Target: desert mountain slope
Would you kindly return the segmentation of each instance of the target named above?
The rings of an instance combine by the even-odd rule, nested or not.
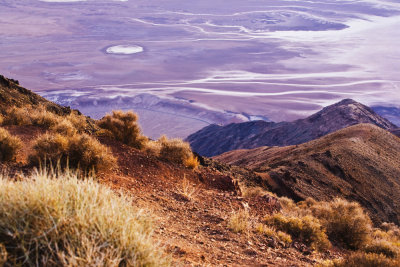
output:
[[[299,144],[307,142],[352,125],[363,123],[370,123],[387,130],[397,128],[394,124],[376,114],[373,110],[362,104],[350,99],[345,99],[340,102],[330,106],[326,107],[317,113],[307,118],[294,121],[277,123],[261,121],[250,122],[231,124],[224,126],[211,125],[189,136],[187,139],[191,144],[193,150],[202,155],[209,156],[214,156],[230,150],[249,148],[254,148],[262,146],[282,146]]]
[[[369,211],[375,222],[388,221],[400,223],[400,139],[387,131],[370,124],[359,124],[341,130],[305,144],[283,147],[261,147],[249,150],[240,150],[228,152],[216,157],[221,162],[242,166],[263,174],[277,193],[299,200],[312,197],[318,200],[329,200],[337,196],[357,201]]]
[[[36,94],[29,90],[19,86],[18,81],[12,79],[8,79],[1,75],[0,76],[0,109],[4,112],[7,108],[12,107],[19,107],[36,106],[45,105],[48,109],[57,114],[62,115],[71,114],[71,108],[61,106],[42,97]]]

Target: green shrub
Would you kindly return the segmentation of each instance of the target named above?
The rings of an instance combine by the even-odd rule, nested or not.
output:
[[[61,167],[79,168],[86,171],[95,170],[95,171],[109,169],[114,167],[116,163],[115,158],[109,153],[107,148],[101,144],[95,139],[85,134],[78,134],[71,136],[66,136],[59,134],[46,134],[39,137],[35,142],[33,148],[34,152],[30,157],[30,162],[34,165],[39,165],[42,163],[49,163],[54,166],[61,163]]]
[[[314,249],[323,250],[329,248],[330,243],[326,234],[318,219],[311,216],[298,217],[292,216],[286,216],[282,214],[278,213],[273,215],[269,215],[265,217],[264,222],[268,225],[286,233],[288,233],[291,237],[296,239],[304,243]]]
[[[370,235],[372,231],[372,223],[369,217],[358,203],[354,202],[350,202],[340,199],[336,199],[331,202],[318,202],[311,207],[313,215],[319,219],[326,231],[330,240],[346,248],[353,249],[359,249],[363,247],[368,243]]]
[[[134,113],[130,111],[125,112],[118,110],[120,111],[112,111],[112,114],[108,114],[99,121],[98,122],[98,126],[111,132],[116,140],[123,142],[123,143],[138,149],[143,149],[145,146],[148,139],[142,135],[140,128],[137,122],[138,116]]]
[[[119,197],[110,189],[95,182],[91,179],[78,180],[75,173],[67,173],[61,174],[57,177],[43,172],[18,181],[0,178],[0,261],[6,261],[6,266],[150,266],[168,266],[169,262],[163,255],[161,250],[151,237],[152,229],[149,219],[142,211],[132,207],[132,200],[125,197]]]
[[[0,128],[0,162],[6,161],[10,161],[14,159],[16,155],[17,151],[21,146],[21,140],[17,137],[12,136],[6,129],[2,128]]]

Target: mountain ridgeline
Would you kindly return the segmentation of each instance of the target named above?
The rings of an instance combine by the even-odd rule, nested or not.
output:
[[[221,162],[248,168],[263,176],[265,180],[278,195],[285,195],[297,200],[303,200],[309,197],[319,200],[326,200],[331,199],[335,196],[355,200],[368,210],[374,221],[378,223],[388,221],[400,224],[400,200],[398,192],[400,191],[400,139],[387,131],[371,124],[358,124],[335,132],[318,139],[303,144],[284,147],[262,147],[258,148],[230,151],[214,158]]]
[[[247,149],[265,146],[284,146],[301,144],[321,137],[336,131],[356,124],[365,123],[369,123],[394,133],[398,133],[397,126],[377,114],[370,108],[351,99],[345,99],[337,103],[327,107],[309,117],[291,122],[281,122],[277,123],[262,121],[254,121],[242,123],[234,123],[224,126],[210,125],[191,135],[187,139],[190,143],[194,151],[204,156],[213,156],[221,154],[228,151],[239,149]]]

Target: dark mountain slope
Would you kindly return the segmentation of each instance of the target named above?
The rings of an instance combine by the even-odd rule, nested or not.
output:
[[[351,99],[345,99],[340,102],[330,106],[326,107],[319,112],[307,118],[294,121],[277,123],[260,121],[232,124],[224,126],[211,125],[189,136],[187,139],[191,144],[192,148],[199,154],[207,156],[214,156],[230,150],[248,148],[253,148],[263,146],[282,146],[299,144],[304,143],[349,126],[361,123],[370,123],[387,130],[397,128],[394,124],[376,114],[372,109]]]
[[[329,200],[337,196],[357,201],[369,211],[375,222],[389,221],[400,224],[400,139],[387,131],[370,124],[359,124],[338,131],[313,141],[300,145],[284,147],[260,147],[255,149],[231,151],[216,157],[216,159],[222,162],[249,168],[259,173],[264,173],[266,179],[278,194],[287,195],[298,200],[312,197],[318,200]]]

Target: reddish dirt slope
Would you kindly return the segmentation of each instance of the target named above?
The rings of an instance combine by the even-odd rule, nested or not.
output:
[[[113,153],[118,159],[119,168],[99,175],[99,181],[117,191],[122,191],[134,198],[134,204],[148,211],[154,219],[155,232],[154,237],[165,247],[167,252],[172,254],[174,265],[179,266],[309,266],[324,258],[337,257],[337,253],[328,252],[324,255],[310,252],[307,248],[297,243],[293,243],[290,247],[285,248],[280,244],[275,243],[255,231],[253,226],[247,233],[235,233],[228,229],[227,224],[233,210],[237,210],[248,204],[250,208],[251,220],[254,227],[264,215],[280,207],[268,197],[258,197],[247,199],[242,198],[231,177],[234,176],[252,179],[253,184],[256,180],[254,174],[242,170],[238,172],[233,169],[213,164],[194,171],[181,166],[161,161],[156,158],[112,140],[103,138],[101,142],[110,147]],[[25,144],[24,149],[17,156],[18,164],[7,165],[10,171],[20,170],[30,171],[25,165],[27,156],[30,152],[32,145],[32,140],[38,135],[44,133],[42,129],[32,126],[11,126],[6,128],[12,133],[20,137]],[[195,191],[190,199],[185,195],[185,186],[190,191]],[[189,182],[184,184],[185,179]]]

